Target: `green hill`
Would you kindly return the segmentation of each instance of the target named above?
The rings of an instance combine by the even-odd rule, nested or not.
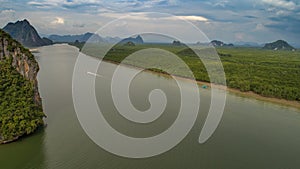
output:
[[[265,44],[265,47],[264,45],[263,49],[276,50],[295,50],[295,48],[290,45],[285,41],[281,40],[278,40],[275,42]]]

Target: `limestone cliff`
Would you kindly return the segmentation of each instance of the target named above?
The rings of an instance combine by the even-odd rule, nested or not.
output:
[[[39,68],[38,64],[29,50],[22,47],[17,41],[11,40],[8,34],[1,30],[0,31],[0,61],[6,58],[7,57],[12,57],[12,66],[15,67],[18,72],[27,79],[31,81],[33,84],[35,93],[34,96],[35,103],[41,106],[42,104],[40,96],[38,90],[38,83],[36,78],[39,70]]]
[[[34,57],[29,50],[25,48],[18,42],[10,37],[10,35],[0,29],[0,100],[0,144],[13,141],[24,135],[32,133],[40,126],[44,125],[43,119],[45,116],[42,109],[42,103],[38,89],[37,74],[39,70],[39,66]]]

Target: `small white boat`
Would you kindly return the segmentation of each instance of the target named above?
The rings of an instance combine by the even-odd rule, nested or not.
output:
[[[98,77],[102,77],[104,76],[91,72],[87,72],[87,74],[92,75]]]

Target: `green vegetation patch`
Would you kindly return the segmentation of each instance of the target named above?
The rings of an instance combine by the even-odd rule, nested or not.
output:
[[[34,103],[34,91],[32,82],[28,81],[16,71],[14,67],[11,66],[12,58],[0,61],[0,143],[6,141],[11,141],[16,139],[20,136],[30,134],[36,130],[40,126],[44,124],[43,120],[44,114],[42,110],[42,107],[38,106]]]

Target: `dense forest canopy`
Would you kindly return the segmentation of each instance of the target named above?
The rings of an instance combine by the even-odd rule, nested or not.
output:
[[[19,43],[11,38],[8,34],[0,30],[0,38],[1,46],[0,55],[1,53],[0,62],[0,144],[14,140],[24,135],[30,134],[44,124],[43,119],[45,116],[43,112],[40,99],[37,88],[36,75],[39,68],[37,63],[35,60],[33,55]]]
[[[33,84],[18,73],[11,65],[11,59],[7,59],[0,62],[0,105],[0,136],[1,140],[10,140],[14,138],[25,134],[29,134],[35,131],[37,127],[43,125],[43,120],[44,114],[41,108],[35,104],[33,99],[34,93],[33,88]]]

